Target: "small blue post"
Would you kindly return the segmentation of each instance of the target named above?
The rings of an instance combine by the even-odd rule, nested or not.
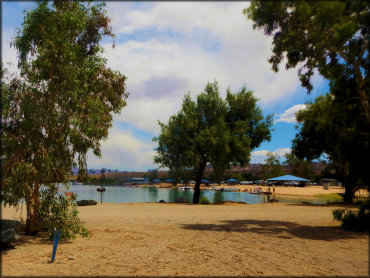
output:
[[[59,240],[60,235],[60,231],[57,231],[55,227],[54,229],[54,234],[53,247],[53,251],[51,263],[54,262],[55,257],[56,255],[57,247]]]

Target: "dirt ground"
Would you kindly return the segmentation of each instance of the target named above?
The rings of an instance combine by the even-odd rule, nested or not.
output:
[[[55,263],[48,263],[52,254],[52,242],[28,236],[21,236],[15,248],[2,253],[2,276],[9,276],[168,276],[273,276],[307,276],[369,276],[369,241],[368,234],[340,230],[332,219],[331,210],[337,207],[329,206],[299,205],[272,203],[251,205],[245,204],[227,203],[223,205],[201,205],[146,203],[134,204],[100,204],[96,206],[79,207],[80,217],[90,232],[90,236],[85,238],[78,236],[76,240],[59,243]],[[6,207],[2,212],[3,219],[17,219],[20,213]]]

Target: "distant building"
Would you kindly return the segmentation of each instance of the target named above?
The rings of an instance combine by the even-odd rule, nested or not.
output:
[[[132,184],[138,185],[141,184],[147,184],[149,183],[149,179],[147,178],[128,178],[126,181],[127,183]]]
[[[326,186],[342,186],[342,183],[335,179],[327,178],[322,178],[321,180],[320,178],[319,185]]]

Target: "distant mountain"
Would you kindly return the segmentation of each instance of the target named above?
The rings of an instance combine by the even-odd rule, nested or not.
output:
[[[234,173],[243,172],[255,174],[259,174],[262,169],[263,164],[257,163],[259,164],[250,164],[245,167],[240,167],[230,166],[232,167],[224,172],[230,174]],[[143,176],[148,174],[148,172],[140,171],[117,171],[118,177],[129,177],[142,178]],[[316,176],[321,173],[325,166],[326,165],[321,163],[313,162],[313,171]],[[208,176],[213,172],[213,168],[211,164],[207,164],[205,168],[204,174]],[[100,175],[102,169],[88,169],[88,175]],[[289,166],[283,166],[282,171],[287,174],[291,174],[291,170]],[[160,170],[158,173],[159,177],[164,177],[168,175],[168,171]],[[105,173],[106,175],[110,173],[112,174],[116,173],[114,169],[103,168],[106,170]],[[73,175],[78,175],[78,167],[72,168]],[[108,171],[111,170],[111,172]]]
[[[101,169],[87,169],[87,173],[90,175],[97,174],[101,174],[102,167]],[[104,168],[102,169],[105,169],[105,173],[116,173],[116,169],[112,169]],[[79,168],[77,167],[72,167],[72,171],[73,175],[78,175],[78,172]],[[129,171],[122,171],[118,170],[117,173],[126,173]],[[111,170],[111,172],[108,171]]]

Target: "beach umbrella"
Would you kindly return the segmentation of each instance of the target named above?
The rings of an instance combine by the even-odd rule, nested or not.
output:
[[[291,175],[283,175],[285,176],[281,176],[273,178],[267,179],[267,181],[309,181],[309,180],[302,178]]]
[[[234,179],[230,179],[225,182],[238,182],[238,180]]]
[[[175,182],[175,180],[173,179],[167,179],[166,182]]]
[[[154,182],[160,182],[160,180],[159,179],[155,179],[155,180],[152,181]]]

